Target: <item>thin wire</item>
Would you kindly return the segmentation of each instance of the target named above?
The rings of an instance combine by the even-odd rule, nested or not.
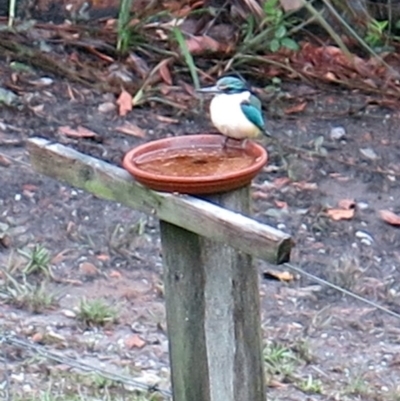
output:
[[[155,385],[147,385],[129,377],[110,372],[105,369],[100,368],[84,363],[78,361],[72,358],[62,356],[57,353],[48,350],[44,347],[28,342],[8,333],[7,335],[0,336],[0,343],[4,343],[4,342],[35,353],[40,355],[46,358],[86,372],[92,372],[97,373],[103,377],[110,380],[128,385],[149,392],[158,392],[164,396],[170,398],[172,397],[172,393],[168,390],[162,389]]]
[[[400,314],[397,313],[374,302],[352,292],[339,286],[329,282],[310,273],[301,268],[290,263],[284,263],[283,266],[308,278],[315,282],[329,287],[360,301],[384,312],[399,319],[400,319]]]
[[[168,390],[164,390],[156,386],[148,385],[144,384],[129,377],[109,372],[104,369],[80,362],[72,358],[62,356],[57,353],[48,350],[44,347],[28,342],[8,333],[7,335],[0,335],[0,344],[7,343],[40,355],[46,358],[86,372],[94,372],[107,379],[129,385],[148,392],[158,392],[164,396],[170,398],[172,397],[172,393]],[[284,263],[283,266],[322,285],[326,286],[360,301],[394,317],[400,319],[400,314],[393,311],[365,298],[308,272],[301,268],[290,263]],[[7,375],[7,359],[3,350],[6,384],[6,400],[9,400],[10,395],[9,388],[9,379]]]

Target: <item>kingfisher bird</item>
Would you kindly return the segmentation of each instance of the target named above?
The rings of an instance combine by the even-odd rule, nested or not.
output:
[[[212,100],[210,106],[210,113],[212,122],[215,128],[222,134],[226,136],[224,147],[229,137],[238,140],[243,140],[257,137],[262,133],[270,137],[270,133],[266,130],[260,101],[251,91],[246,82],[239,78],[230,76],[226,76],[219,79],[214,86],[201,88],[197,91],[204,93],[215,93],[216,95]]]

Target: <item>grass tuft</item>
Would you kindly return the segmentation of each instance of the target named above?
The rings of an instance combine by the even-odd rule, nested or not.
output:
[[[286,347],[276,343],[269,343],[264,349],[263,354],[265,365],[266,370],[267,374],[274,376],[280,376],[284,379],[291,379],[293,375],[295,368],[299,362],[298,358],[292,350]]]
[[[57,305],[57,300],[54,294],[53,294],[48,290],[46,282],[43,281],[39,284],[31,284],[27,281],[27,277],[23,274],[21,282],[11,276],[10,274],[3,270],[2,273],[5,278],[2,286],[0,286],[0,297],[7,303],[21,309],[27,310],[33,313],[40,313]]]
[[[80,301],[79,310],[77,315],[77,319],[81,321],[88,326],[102,326],[107,324],[116,322],[118,315],[117,310],[111,306],[101,299],[87,300],[84,298]]]
[[[47,277],[52,277],[51,264],[51,257],[49,252],[44,246],[40,245],[35,245],[33,249],[28,251],[22,250],[17,251],[27,259],[27,263],[22,272],[27,275],[42,273]]]
[[[120,0],[120,5],[118,19],[118,24],[117,47],[117,51],[123,53],[127,51],[129,47],[131,37],[131,33],[129,25],[130,19],[130,11],[132,6],[133,0]]]

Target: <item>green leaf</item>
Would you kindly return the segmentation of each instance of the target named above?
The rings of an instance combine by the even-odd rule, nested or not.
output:
[[[271,15],[271,14],[276,12],[277,8],[279,7],[278,4],[278,0],[267,0],[264,4],[264,11],[267,15]]]
[[[287,30],[285,26],[283,25],[279,25],[275,32],[275,38],[280,39],[284,38],[286,36],[287,32]]]
[[[200,83],[199,78],[194,60],[187,46],[186,42],[182,33],[180,29],[176,27],[173,28],[173,33],[178,44],[180,48],[181,52],[188,67],[190,72],[195,89],[200,89]]]
[[[271,51],[274,52],[278,51],[281,45],[280,44],[279,40],[275,38],[276,39],[271,40],[270,44],[269,46]]]
[[[288,49],[296,51],[299,50],[299,46],[296,41],[288,37],[284,37],[280,42],[280,44]]]

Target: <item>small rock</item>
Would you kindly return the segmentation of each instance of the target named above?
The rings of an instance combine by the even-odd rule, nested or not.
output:
[[[63,315],[69,318],[74,318],[76,317],[76,313],[75,312],[71,310],[66,309],[62,311]]]
[[[0,87],[0,104],[2,104],[2,103],[8,106],[12,106],[13,105],[17,102],[18,96],[13,92],[4,88]]]
[[[27,384],[24,384],[22,387],[23,392],[27,393],[32,392],[32,388],[31,385]]]
[[[357,205],[357,209],[361,210],[365,210],[369,208],[369,206],[367,202],[358,202]]]
[[[24,381],[25,380],[25,376],[24,373],[21,373],[17,374],[11,374],[11,379],[13,379],[15,381],[20,383]]]
[[[355,234],[356,237],[360,239],[363,244],[367,245],[371,245],[374,241],[371,235],[363,231],[357,231]]]
[[[361,154],[367,158],[371,160],[375,160],[379,157],[378,156],[372,148],[361,148],[360,151]]]
[[[102,113],[108,113],[113,111],[116,109],[116,105],[114,103],[110,102],[106,102],[101,104],[98,106],[98,111]]]
[[[14,197],[15,201],[20,201],[22,197],[21,194],[16,194]]]
[[[340,127],[335,127],[331,129],[330,134],[330,138],[333,140],[339,140],[343,139],[346,135],[346,132],[344,128],[339,126]]]
[[[53,80],[52,78],[48,77],[42,77],[36,80],[29,81],[30,84],[41,87],[52,85],[54,81]]]

